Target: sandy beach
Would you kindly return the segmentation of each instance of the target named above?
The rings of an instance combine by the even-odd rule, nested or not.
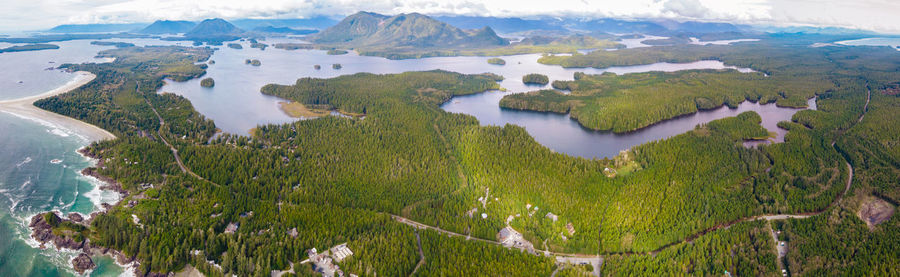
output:
[[[65,93],[82,86],[93,80],[97,76],[89,72],[81,71],[73,73],[76,75],[75,79],[60,87],[48,91],[38,95],[9,100],[4,100],[0,101],[0,112],[6,112],[18,116],[48,123],[68,129],[86,138],[91,141],[97,141],[117,138],[113,134],[99,127],[68,117],[41,109],[32,104],[36,101],[46,98]]]

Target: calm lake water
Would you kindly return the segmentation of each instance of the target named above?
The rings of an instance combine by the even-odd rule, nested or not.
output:
[[[747,73],[749,69],[731,67],[714,60],[683,64],[662,63],[647,65],[601,69],[570,69],[537,64],[538,54],[501,57],[508,63],[504,66],[486,64],[487,57],[447,57],[396,61],[375,57],[363,57],[352,54],[331,56],[317,50],[286,51],[272,48],[262,51],[244,43],[242,51],[220,46],[211,59],[217,62],[209,67],[208,76],[216,79],[216,87],[208,89],[199,86],[199,79],[181,83],[171,81],[159,91],[176,93],[187,97],[199,111],[216,122],[217,126],[228,132],[242,134],[259,124],[291,122],[295,120],[278,110],[279,99],[258,93],[262,86],[269,83],[292,84],[300,77],[326,78],[360,72],[389,73],[440,69],[468,74],[490,72],[499,74],[507,78],[500,83],[508,92],[495,91],[453,98],[441,107],[448,111],[474,115],[485,125],[517,124],[523,126],[542,144],[555,151],[588,158],[613,156],[620,150],[642,143],[679,134],[691,129],[697,124],[751,110],[763,115],[763,125],[771,131],[783,131],[774,126],[776,122],[789,119],[796,110],[744,102],[738,109],[721,108],[663,122],[632,133],[620,135],[583,129],[566,115],[517,111],[500,109],[498,103],[504,94],[525,92],[550,87],[525,85],[520,81],[523,75],[531,73],[546,74],[553,80],[571,80],[575,72],[598,74],[605,72],[624,74],[636,72],[700,69],[734,69]],[[0,112],[0,201],[0,276],[73,276],[69,260],[75,256],[74,252],[58,252],[53,249],[36,249],[26,226],[31,215],[45,211],[76,212],[87,214],[98,210],[99,203],[115,201],[116,195],[98,191],[96,182],[79,174],[80,170],[92,164],[74,151],[88,144],[86,140],[62,126],[56,126]],[[41,93],[69,82],[74,76],[55,70],[44,70],[62,63],[96,62],[95,53],[112,47],[91,45],[89,40],[54,43],[62,49],[0,54],[0,99],[12,99]],[[125,271],[107,257],[93,257],[98,266],[90,276],[115,276]],[[190,45],[185,42],[173,42],[148,39],[132,40],[115,40],[144,45]],[[263,66],[255,67],[244,64],[244,59],[259,59]],[[334,63],[342,63],[343,69],[335,70],[330,67]],[[636,39],[630,46],[638,47],[640,42]],[[323,66],[321,70],[314,70],[315,63]],[[268,40],[269,45],[280,41]],[[59,158],[59,164],[50,162]]]
[[[581,157],[594,158],[610,157],[622,150],[646,142],[665,138],[691,130],[698,124],[752,110],[762,114],[766,129],[779,132],[777,139],[783,139],[783,130],[776,127],[777,122],[789,119],[798,110],[745,102],[736,109],[722,108],[670,120],[627,134],[615,134],[584,129],[566,115],[508,110],[499,108],[499,101],[503,95],[550,88],[550,86],[525,85],[521,80],[524,75],[531,73],[546,74],[550,80],[572,80],[576,71],[594,74],[609,72],[620,74],[654,71],[673,71],[699,69],[731,69],[749,73],[753,70],[724,65],[721,61],[702,61],[681,64],[663,63],[602,69],[586,68],[567,68],[536,63],[540,54],[503,56],[506,66],[486,64],[487,57],[441,57],[410,60],[392,60],[376,57],[368,57],[352,54],[333,56],[318,50],[299,50],[289,51],[271,48],[264,51],[250,48],[246,42],[243,49],[220,48],[211,58],[216,63],[210,66],[207,76],[216,79],[215,88],[202,88],[197,80],[179,82],[170,81],[159,91],[179,94],[188,98],[201,113],[214,120],[218,127],[229,133],[248,134],[250,129],[260,124],[296,121],[279,110],[278,102],[285,100],[260,94],[259,89],[268,83],[292,84],[300,77],[327,78],[361,72],[385,74],[439,69],[469,74],[492,72],[506,77],[500,84],[507,92],[494,91],[454,98],[441,106],[446,111],[474,115],[484,125],[504,125],[508,123],[523,126],[540,143],[555,151]],[[256,67],[244,64],[246,59],[259,59],[263,66]],[[332,63],[340,63],[344,67],[339,70],[331,69]],[[315,63],[323,66],[321,70],[314,70]]]
[[[540,54],[502,56],[507,64],[503,66],[486,64],[487,57],[442,57],[411,60],[390,60],[378,57],[369,57],[352,54],[333,56],[319,50],[299,50],[289,51],[271,48],[264,51],[249,48],[249,44],[244,43],[244,49],[221,48],[210,58],[216,62],[209,67],[206,77],[214,78],[216,85],[212,88],[204,88],[199,85],[199,79],[182,82],[169,81],[159,92],[177,93],[191,100],[196,109],[216,122],[217,126],[226,132],[238,134],[249,134],[249,130],[260,124],[291,122],[295,120],[279,110],[278,103],[283,99],[262,95],[259,91],[266,83],[293,84],[298,78],[307,77],[328,78],[362,72],[385,74],[439,69],[469,74],[490,72],[504,76],[501,86],[512,92],[524,92],[551,87],[526,85],[521,82],[522,76],[531,73],[546,74],[551,80],[572,80],[575,72],[598,74],[609,71],[621,74],[633,72],[668,71],[695,69],[736,69],[746,73],[751,70],[722,65],[720,61],[705,61],[683,64],[662,63],[611,69],[568,69],[557,66],[550,66],[537,63]],[[258,59],[263,64],[258,67],[245,64],[245,59]],[[339,70],[331,69],[333,63],[339,63],[344,67]],[[322,70],[313,69],[316,64],[321,64]]]
[[[867,38],[854,40],[840,41],[835,43],[838,44],[853,46],[888,46],[897,50],[900,51],[900,38],[896,37],[892,38],[877,37],[875,38]]]

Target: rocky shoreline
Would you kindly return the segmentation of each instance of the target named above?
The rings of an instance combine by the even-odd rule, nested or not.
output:
[[[109,210],[113,205],[102,203],[103,211],[93,212],[86,220],[80,213],[70,213],[64,218],[56,211],[40,213],[31,218],[29,227],[32,231],[31,237],[39,243],[41,248],[46,248],[48,244],[52,244],[58,249],[69,249],[82,252],[70,262],[77,273],[82,274],[97,267],[90,256],[106,255],[113,258],[120,265],[126,265],[132,263],[138,263],[135,256],[127,256],[117,250],[92,244],[89,238],[78,241],[72,238],[58,235],[53,233],[53,227],[62,224],[71,224],[78,225],[88,228],[95,217]],[[104,165],[101,157],[90,152],[87,146],[77,151],[84,156],[98,161],[96,167],[87,167],[80,172],[84,175],[98,179],[104,184],[100,186],[100,190],[109,190],[117,192],[124,198],[128,196],[128,192],[124,190],[121,184],[112,178],[99,174],[96,170]],[[136,266],[133,268],[135,276],[167,276],[167,274],[150,273],[141,275]]]
[[[69,249],[82,252],[76,258],[72,260],[73,268],[80,274],[84,274],[85,271],[93,269],[95,265],[90,256],[107,255],[115,259],[118,264],[128,264],[136,261],[134,256],[129,257],[116,250],[92,244],[89,238],[80,241],[67,237],[57,235],[53,233],[53,225],[50,221],[54,221],[58,224],[66,222],[81,225],[87,227],[91,221],[98,213],[94,212],[88,220],[84,221],[78,213],[70,213],[68,219],[61,218],[57,212],[47,212],[38,214],[32,217],[29,226],[32,230],[32,238],[39,242],[41,248],[46,248],[48,244],[52,244],[59,249]]]

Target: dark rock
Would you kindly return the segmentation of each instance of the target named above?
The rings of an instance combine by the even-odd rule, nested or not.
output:
[[[36,215],[32,218],[29,227],[33,230],[32,237],[41,243],[41,247],[45,247],[45,244],[51,242],[59,248],[78,249],[82,249],[84,246],[84,241],[80,242],[77,242],[70,238],[57,236],[53,234],[53,228],[54,224],[59,224],[59,222],[63,221],[56,213],[50,212]],[[54,222],[47,222],[48,219]]]
[[[84,219],[81,214],[72,212],[74,213],[68,213],[68,218],[73,221],[79,223],[81,223]]]
[[[89,256],[87,254],[81,253],[76,258],[72,260],[73,268],[80,274],[84,274],[85,271],[93,269],[96,266]]]

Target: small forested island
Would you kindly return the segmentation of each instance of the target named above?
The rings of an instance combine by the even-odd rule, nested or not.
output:
[[[338,63],[336,63],[332,65],[332,68],[336,70],[338,70],[342,68],[342,65]]]
[[[505,65],[506,63],[506,61],[500,58],[491,58],[487,60],[487,63],[497,65]]]
[[[343,55],[348,53],[348,51],[347,50],[337,49],[331,49],[326,52],[327,55]]]
[[[210,88],[214,87],[215,83],[213,78],[209,78],[209,77],[201,80],[200,84],[201,86],[206,88]]]
[[[227,47],[234,49],[243,49],[243,46],[239,43],[229,43],[228,42]]]
[[[265,50],[269,45],[264,43],[261,43],[254,41],[250,44],[251,49],[252,48],[256,48],[261,50]]]
[[[105,41],[92,41],[91,43],[92,45],[107,46],[113,46],[118,48],[133,47],[136,45],[132,43],[123,42]]]
[[[261,64],[262,63],[258,60],[256,59],[246,59],[245,61],[245,65],[246,64],[254,66],[260,66]]]
[[[14,46],[4,48],[0,48],[0,53],[9,52],[14,52],[35,51],[44,50],[59,49],[59,45],[49,44],[28,44],[30,45]]]
[[[530,74],[528,74],[524,76],[522,81],[526,84],[530,84],[545,85],[549,83],[549,78],[545,75],[534,73]]]
[[[304,43],[276,43],[275,45],[274,43],[274,48],[278,49],[289,50],[312,49],[316,49],[315,48],[312,44]]]

